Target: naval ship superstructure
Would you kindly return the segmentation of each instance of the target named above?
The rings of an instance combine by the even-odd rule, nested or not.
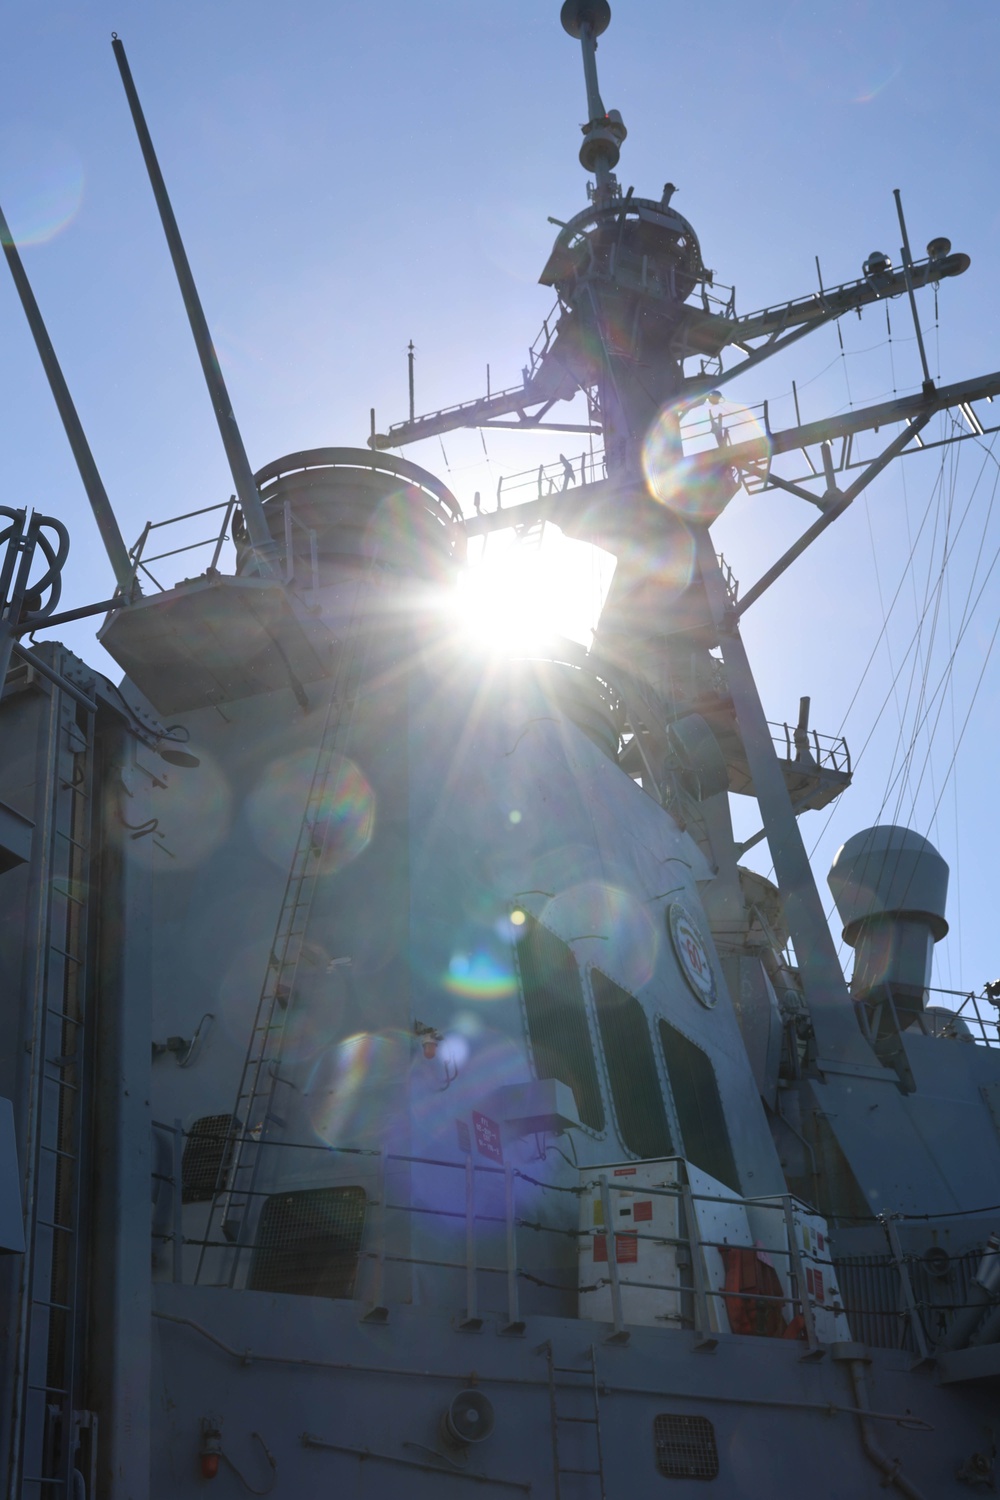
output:
[[[5,976],[0,1119],[0,1269],[5,1331],[0,1444],[10,1499],[166,1500],[191,1494],[404,1498],[510,1492],[566,1500],[686,1496],[957,1497],[994,1484],[1000,1345],[1000,1058],[995,1026],[929,1004],[932,946],[946,933],[947,864],[922,835],[892,825],[862,830],[840,849],[829,877],[855,970],[845,981],[797,821],[850,785],[848,747],[799,719],[777,729],[766,720],[740,635],[740,616],[933,417],[1000,393],[998,374],[921,392],[805,426],[742,438],[718,414],[725,382],[849,311],[895,297],[910,303],[919,340],[917,292],[969,267],[943,238],[913,259],[900,206],[902,262],[871,254],[859,279],[743,316],[716,286],[669,185],[653,199],[622,190],[615,176],[626,125],[600,98],[595,48],[611,17],[606,0],[565,0],[561,24],[581,45],[588,111],[579,158],[590,178],[587,207],[559,230],[541,279],[559,301],[519,386],[371,433],[366,445],[294,452],[251,474],[121,42],[116,55],[233,472],[234,499],[203,512],[215,539],[204,573],[161,589],[152,527],[126,548],[6,224],[0,234],[117,578],[98,638],[126,675],[115,685],[51,638],[28,647],[22,638],[87,611],[57,612],[69,536],[59,519],[2,508],[0,958]],[[488,661],[470,652],[447,606],[470,538],[548,523],[615,555],[617,568],[591,650],[564,643]],[[392,451],[435,433],[511,424],[588,435],[589,454],[543,467],[529,500],[464,510],[445,484]],[[742,595],[716,555],[710,528],[741,485],[789,490],[819,512],[797,543]],[[730,818],[732,795],[756,803],[776,880],[748,870]],[[851,458],[859,433],[879,434],[875,457]]]

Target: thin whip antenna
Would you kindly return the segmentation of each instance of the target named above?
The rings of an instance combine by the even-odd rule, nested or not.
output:
[[[923,373],[923,388],[925,392],[933,391],[934,383],[930,375],[914,293],[912,274],[912,259],[899,188],[894,190],[894,195],[903,244],[901,248],[905,279]]]
[[[128,598],[137,590],[133,567],[113,510],[18,252],[6,220],[0,208],[0,240],[39,355],[119,589]]]
[[[257,554],[261,571],[270,577],[276,545],[270,533],[262,505],[196,287],[121,40],[113,33],[112,44],[189,321],[251,543]]]

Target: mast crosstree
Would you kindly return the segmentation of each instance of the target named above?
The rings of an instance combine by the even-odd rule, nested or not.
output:
[[[972,433],[985,430],[971,403],[1000,392],[1000,372],[938,390],[925,366],[921,393],[778,433],[769,430],[749,441],[736,442],[717,411],[721,387],[847,313],[906,295],[924,356],[915,292],[965,272],[971,261],[942,237],[930,241],[925,259],[913,261],[898,191],[896,200],[903,243],[898,266],[882,251],[866,256],[860,277],[743,315],[717,287],[693,226],[672,205],[676,187],[669,181],[657,200],[622,189],[614,173],[627,132],[620,113],[604,106],[597,74],[596,45],[612,18],[608,0],[565,0],[561,25],[581,46],[587,106],[579,161],[591,175],[587,207],[560,228],[539,282],[556,290],[557,306],[532,350],[521,385],[395,424],[368,439],[373,449],[396,447],[461,428],[600,431],[604,441],[603,474],[544,490],[540,473],[537,499],[473,515],[465,524],[469,536],[553,520],[572,536],[597,543],[618,557],[616,572],[593,645],[596,654],[630,678],[630,703],[645,706],[629,728],[640,754],[648,760],[652,724],[660,748],[669,743],[669,725],[704,714],[739,782],[759,803],[812,1021],[814,1059],[821,1068],[866,1067],[873,1058],[859,1030],[796,818],[811,799],[794,797],[771,735],[738,630],[739,617],[896,457],[923,445],[922,432],[936,412],[958,407]],[[743,485],[753,490],[782,488],[821,512],[817,519],[738,601],[719,566],[708,528]],[[689,583],[668,595],[650,578],[650,557],[667,553],[686,560]],[[878,453],[861,461],[853,445],[858,433],[896,428]],[[583,393],[587,402],[587,423],[561,423],[553,410]],[[776,455],[801,451],[807,472],[789,479],[772,466]],[[701,452],[684,452],[693,411],[704,404]],[[714,685],[706,697],[678,684],[685,675]]]

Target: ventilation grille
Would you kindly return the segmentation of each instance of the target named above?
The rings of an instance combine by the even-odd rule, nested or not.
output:
[[[719,1472],[719,1464],[713,1424],[707,1418],[699,1416],[659,1414],[654,1419],[654,1439],[657,1470],[665,1477],[687,1479],[715,1479]]]
[[[898,1267],[890,1255],[839,1257],[834,1262],[837,1282],[853,1335],[870,1346],[918,1352],[910,1319],[905,1314]],[[983,1251],[978,1249],[964,1255],[952,1257],[943,1275],[934,1275],[928,1267],[926,1259],[918,1255],[907,1256],[906,1263],[915,1302],[927,1337],[934,1343],[942,1339],[956,1310],[969,1304],[972,1282]]]
[[[667,1119],[646,1015],[639,1001],[598,969],[591,968],[590,977],[621,1141],[627,1150],[644,1160],[673,1155],[673,1143]]]
[[[313,1189],[274,1195],[264,1202],[249,1280],[250,1289],[270,1292],[346,1299],[353,1296],[365,1220],[367,1196],[361,1186]]]
[[[234,1139],[240,1128],[239,1121],[227,1113],[203,1117],[195,1121],[187,1134],[182,1159],[182,1201],[186,1203],[212,1200],[217,1190],[223,1185],[231,1164]]]
[[[515,946],[536,1075],[541,1079],[554,1078],[566,1084],[573,1092],[581,1123],[599,1131],[604,1129],[605,1117],[581,978],[577,963],[568,945],[531,917],[527,917],[524,935]]]

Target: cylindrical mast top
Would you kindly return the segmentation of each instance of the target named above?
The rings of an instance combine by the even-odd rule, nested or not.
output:
[[[617,191],[613,170],[619,159],[621,144],[628,134],[618,110],[606,110],[599,89],[596,61],[596,39],[608,26],[612,15],[608,0],[565,0],[561,13],[561,21],[566,32],[581,41],[589,121],[583,126],[584,140],[580,150],[580,160],[586,171],[595,173],[597,199],[614,197]]]

